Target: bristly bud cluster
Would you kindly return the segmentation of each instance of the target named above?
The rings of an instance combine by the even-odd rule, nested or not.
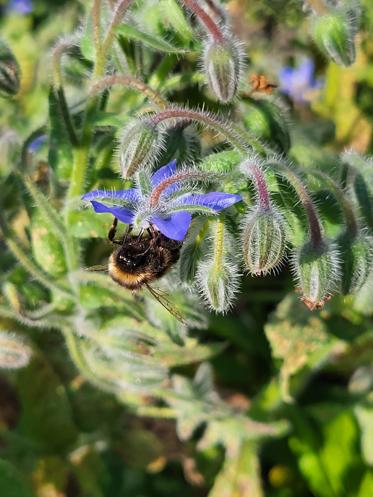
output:
[[[20,88],[20,68],[18,63],[13,53],[8,46],[4,41],[0,39],[0,96],[6,97],[13,96],[17,94]]]
[[[240,276],[234,250],[234,240],[222,220],[211,222],[211,254],[199,263],[196,276],[196,280],[197,286],[202,296],[209,307],[216,312],[220,313],[224,313],[228,311],[232,305],[239,286],[239,278]]]
[[[361,12],[360,2],[357,0],[346,0],[337,3],[336,7],[333,7],[324,14],[315,16],[313,22],[313,35],[316,43],[321,51],[339,65],[344,66],[348,66],[354,63],[355,59],[355,47],[354,38],[359,28]]]
[[[316,247],[312,242],[308,241],[294,252],[292,263],[292,268],[302,294],[301,299],[310,310],[322,308],[324,304],[338,288],[341,274],[339,253],[336,247],[333,243],[324,240]]]
[[[209,88],[213,93],[221,102],[226,103],[230,102],[236,95],[240,79],[243,62],[242,63],[243,56],[240,44],[230,35],[224,35],[223,40],[216,40],[211,37],[205,42],[203,61],[204,70],[207,77]]]
[[[16,369],[24,367],[29,363],[32,351],[30,347],[26,344],[22,338],[14,333],[0,330],[0,368],[11,369]]]
[[[144,168],[155,161],[162,150],[163,146],[163,131],[149,119],[144,118],[142,119],[133,120],[123,129],[119,147],[119,155],[121,171],[123,178],[129,178],[138,170]]]
[[[262,210],[258,207],[254,207],[247,214],[244,219],[242,226],[242,241],[243,257],[247,270],[253,275],[265,275],[280,267],[283,260],[286,248],[286,236],[283,217],[280,213],[271,208],[267,210]]]

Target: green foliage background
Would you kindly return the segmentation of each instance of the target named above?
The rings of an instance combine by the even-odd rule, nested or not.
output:
[[[33,350],[29,366],[0,375],[0,497],[195,497],[372,497],[373,491],[373,290],[369,287],[355,297],[336,297],[320,311],[309,312],[294,293],[287,267],[277,276],[244,278],[238,300],[231,313],[225,316],[209,315],[208,328],[195,317],[195,326],[186,337],[159,307],[156,321],[140,326],[133,314],[138,301],[125,293],[118,294],[98,276],[93,276],[79,296],[89,318],[80,327],[77,315],[73,324],[83,338],[87,327],[98,332],[84,351],[96,360],[91,371],[82,361],[82,350],[62,320],[69,316],[69,302],[58,300],[61,323],[15,318],[21,306],[34,311],[44,302],[48,306],[48,291],[27,273],[0,239],[1,269],[0,329],[14,331]],[[61,240],[46,225],[41,209],[36,211],[32,183],[43,189],[48,165],[59,180],[67,182],[71,173],[72,151],[51,87],[51,50],[59,36],[72,34],[90,2],[35,0],[33,15],[22,16],[7,12],[4,1],[0,22],[1,34],[12,48],[21,68],[21,90],[15,99],[0,100],[0,153],[1,207],[22,245],[57,283],[66,271]],[[311,103],[290,108],[291,158],[310,168],[315,160],[326,170],[332,168],[337,153],[352,147],[362,154],[373,154],[373,3],[364,0],[363,28],[358,38],[357,62],[345,69],[323,59],[310,38],[308,21],[297,0],[233,0],[227,3],[237,33],[247,44],[248,74],[263,74],[276,83],[279,69],[305,54],[315,60],[317,73],[324,78],[324,87]],[[121,26],[121,47],[133,72],[174,102],[185,102],[194,107],[203,102],[212,110],[217,110],[217,103],[201,95],[201,73],[196,69],[200,44],[190,25],[172,0],[139,2],[132,27]],[[99,130],[93,148],[96,175],[87,179],[89,186],[121,187],[112,146],[114,130],[141,108],[145,100],[131,89],[115,88],[106,111],[93,116]],[[103,260],[111,250],[104,240],[111,219],[76,210],[71,234],[85,248],[84,268]],[[73,53],[66,66],[67,100],[75,104],[75,125],[81,122],[85,88],[81,88],[82,76],[91,69],[90,29],[83,25],[80,46],[83,57]],[[125,338],[136,353],[135,333],[142,333],[142,346],[152,349],[152,362],[137,363],[136,370],[125,369],[128,350],[122,350],[115,333],[122,328],[129,331]],[[148,403],[147,394],[156,390],[168,367],[172,371],[170,390],[158,393],[164,402]],[[261,131],[285,149],[288,137],[265,121]],[[34,155],[24,145],[48,129],[50,140]],[[332,199],[319,204],[332,232],[335,209]],[[17,154],[23,144],[23,164],[31,178],[31,188],[21,182]],[[142,373],[148,382],[145,393],[130,389],[131,380]],[[179,305],[198,315],[199,304],[180,298]],[[182,152],[170,142],[164,162]],[[52,180],[46,198],[59,197]],[[255,109],[243,103],[248,122]],[[103,355],[97,360],[97,342],[102,345]],[[118,355],[105,354],[115,344]],[[156,337],[156,345],[149,345],[150,337]],[[191,49],[184,59],[181,51]],[[370,195],[373,188],[370,170]],[[150,367],[153,376],[145,376]]]

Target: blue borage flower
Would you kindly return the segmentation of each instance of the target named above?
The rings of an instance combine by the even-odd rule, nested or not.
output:
[[[33,9],[32,1],[30,0],[11,0],[8,4],[8,9],[11,11],[24,15],[31,13]]]
[[[198,193],[190,192],[190,182],[200,179],[205,179],[205,173],[193,170],[184,170],[176,171],[176,160],[161,168],[151,175],[145,170],[137,172],[135,176],[136,188],[115,191],[95,190],[84,195],[83,200],[90,201],[96,213],[110,213],[123,223],[133,225],[137,228],[144,229],[152,225],[168,238],[182,242],[185,238],[191,223],[193,213],[214,215],[240,201],[241,197],[239,195],[220,192]],[[100,202],[96,199],[103,199],[109,201],[109,205]],[[189,183],[189,189],[182,188],[185,183]]]
[[[322,81],[314,77],[315,67],[314,63],[310,58],[306,58],[296,67],[283,67],[279,74],[280,86],[280,90],[291,98],[296,102],[302,102],[310,100],[313,92],[322,88]]]

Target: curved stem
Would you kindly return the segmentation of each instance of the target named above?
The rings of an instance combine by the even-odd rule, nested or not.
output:
[[[150,206],[154,208],[158,205],[161,196],[165,189],[174,184],[179,183],[183,181],[200,180],[206,179],[206,173],[201,172],[197,171],[186,171],[175,174],[168,178],[160,182],[158,186],[152,191],[150,198]]]
[[[314,203],[310,194],[300,178],[290,167],[282,163],[269,161],[268,166],[276,170],[288,180],[293,187],[297,194],[305,210],[309,226],[311,242],[315,248],[320,247],[323,242],[322,229]]]
[[[120,0],[115,7],[114,10],[113,16],[101,46],[101,51],[99,65],[104,64],[104,60],[113,42],[115,34],[115,29],[120,23],[125,13],[130,6],[134,0]]]
[[[223,32],[218,25],[210,16],[206,11],[201,8],[197,1],[193,0],[183,0],[186,7],[195,14],[198,19],[202,22],[213,38],[218,42],[222,42],[224,38]]]
[[[220,274],[221,270],[223,255],[224,232],[224,223],[222,219],[218,219],[216,222],[216,230],[214,240],[214,265],[216,272],[216,274]]]
[[[308,173],[318,177],[328,185],[332,189],[334,194],[336,198],[339,203],[342,210],[345,218],[347,231],[351,237],[355,238],[358,233],[358,225],[357,218],[354,211],[352,204],[336,181],[326,174],[317,170],[313,170]]]
[[[239,151],[244,154],[248,152],[251,148],[246,137],[243,136],[243,131],[234,129],[229,125],[213,115],[194,110],[188,109],[170,108],[172,109],[167,109],[149,117],[149,120],[156,124],[169,120],[175,120],[178,124],[182,121],[195,121],[201,123],[210,128],[216,131],[220,134]]]
[[[265,176],[261,168],[252,160],[251,160],[244,163],[244,165],[247,169],[248,174],[252,180],[255,188],[260,209],[261,210],[265,210],[267,211],[271,209],[271,204],[270,195],[267,184]]]
[[[160,94],[144,83],[144,82],[129,75],[121,75],[115,74],[110,76],[105,77],[93,83],[90,90],[90,95],[95,95],[101,91],[106,89],[114,85],[121,85],[127,88],[129,87],[138,91],[150,100],[154,104],[161,109],[165,109],[170,104]]]

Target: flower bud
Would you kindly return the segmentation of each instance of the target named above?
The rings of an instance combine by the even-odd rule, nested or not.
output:
[[[350,66],[355,60],[355,52],[354,37],[358,28],[358,24],[359,12],[348,11],[341,8],[331,11],[327,14],[314,18],[313,33],[315,41],[319,48],[326,56],[331,58],[337,64],[343,66]]]
[[[242,234],[243,254],[245,265],[249,272],[254,275],[264,275],[279,267],[284,257],[286,246],[286,237],[283,218],[279,213],[271,209],[262,211],[257,207],[247,214],[243,224]]]
[[[208,256],[201,262],[198,265],[196,277],[197,285],[208,306],[216,312],[223,313],[228,311],[232,304],[239,285],[239,270],[236,262],[233,248],[235,241],[227,229],[223,222],[219,220],[220,221],[210,222],[212,238],[210,239],[211,249]]]
[[[150,161],[154,161],[162,150],[163,140],[163,134],[150,119],[140,119],[129,123],[125,128],[122,134],[119,151],[121,170],[123,178],[130,178],[140,168],[146,167]]]
[[[314,246],[311,242],[307,242],[302,246],[296,250],[292,263],[294,275],[298,281],[302,295],[301,299],[310,310],[318,309],[322,308],[325,302],[329,300],[332,293],[337,289],[340,277],[340,262],[339,253],[333,244],[323,240],[319,246]]]
[[[340,249],[342,256],[342,293],[345,295],[355,293],[360,290],[367,280],[371,270],[373,261],[373,238],[364,234],[360,234],[357,238],[352,238],[347,234],[343,234],[338,240]]]
[[[5,43],[0,39],[0,96],[6,97],[13,96],[17,94],[20,88],[20,69],[17,61],[13,53]]]
[[[208,260],[200,263],[197,273],[197,280],[201,293],[209,307],[217,313],[226,313],[232,305],[238,286],[238,268],[233,264],[229,264],[226,260],[222,266],[217,270],[213,260]]]
[[[29,363],[32,351],[29,346],[25,344],[23,338],[7,331],[0,331],[0,368],[11,369],[17,369],[25,366]]]
[[[205,47],[203,62],[205,72],[207,76],[209,86],[211,90],[220,101],[224,103],[230,102],[236,94],[240,78],[242,63],[242,55],[239,46],[234,40],[226,38],[219,42],[213,39],[208,40]]]

